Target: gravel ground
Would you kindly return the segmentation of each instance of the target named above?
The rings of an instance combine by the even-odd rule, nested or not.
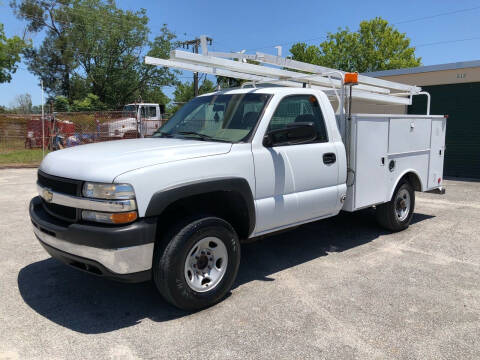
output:
[[[242,246],[242,262],[238,279],[230,296],[217,306],[192,314],[179,311],[164,302],[150,283],[126,284],[112,282],[71,269],[48,257],[33,235],[27,210],[28,202],[35,192],[36,169],[0,170],[0,225],[1,235],[0,282],[0,358],[82,359],[121,358],[272,359],[392,359],[480,359],[480,182],[447,181],[447,195],[417,194],[416,212],[409,230],[391,235],[377,227],[371,210],[348,214],[303,226],[291,231]]]

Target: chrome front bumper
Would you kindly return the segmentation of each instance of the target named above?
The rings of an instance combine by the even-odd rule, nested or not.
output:
[[[152,266],[152,262],[154,243],[114,249],[105,249],[76,244],[57,238],[42,231],[34,225],[33,230],[38,239],[44,243],[54,248],[70,254],[95,261],[99,263],[111,271],[118,274],[128,274],[150,270]]]
[[[111,278],[130,278],[142,272],[150,272],[152,265],[152,261],[157,228],[157,219],[152,217],[139,219],[135,222],[120,226],[112,226],[100,224],[84,223],[71,223],[63,221],[51,215],[44,208],[41,197],[34,197],[30,203],[29,212],[35,234],[41,243],[52,256],[70,265],[83,265],[78,267],[86,271],[91,266],[101,270],[99,275],[104,275]]]

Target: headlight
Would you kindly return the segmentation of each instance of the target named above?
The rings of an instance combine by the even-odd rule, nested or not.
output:
[[[123,224],[132,222],[137,219],[137,211],[118,213],[108,213],[92,211],[86,210],[82,210],[82,219],[86,221],[98,222],[110,224]]]
[[[128,184],[107,184],[86,182],[83,186],[83,196],[85,197],[101,199],[115,199],[113,200],[131,199],[135,198],[134,190],[132,186]]]

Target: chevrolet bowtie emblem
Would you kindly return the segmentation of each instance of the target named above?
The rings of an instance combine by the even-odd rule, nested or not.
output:
[[[43,189],[42,197],[43,197],[45,201],[50,202],[52,201],[53,197],[53,192],[51,190],[44,188],[46,189]]]

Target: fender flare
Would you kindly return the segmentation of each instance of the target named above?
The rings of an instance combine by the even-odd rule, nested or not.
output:
[[[413,169],[408,169],[404,171],[403,171],[401,175],[399,176],[395,182],[395,184],[390,191],[390,193],[388,199],[392,200],[391,199],[395,190],[397,187],[400,181],[406,174],[411,173],[412,173],[417,177],[420,184],[421,191],[424,191],[425,188],[421,178],[417,171]]]
[[[220,179],[211,179],[177,186],[156,192],[151,198],[146,210],[145,217],[159,216],[168,206],[179,200],[193,196],[219,191],[230,192],[237,192],[243,199],[247,208],[249,223],[249,235],[253,232],[256,222],[255,204],[251,188],[247,180],[243,178],[222,178]]]

